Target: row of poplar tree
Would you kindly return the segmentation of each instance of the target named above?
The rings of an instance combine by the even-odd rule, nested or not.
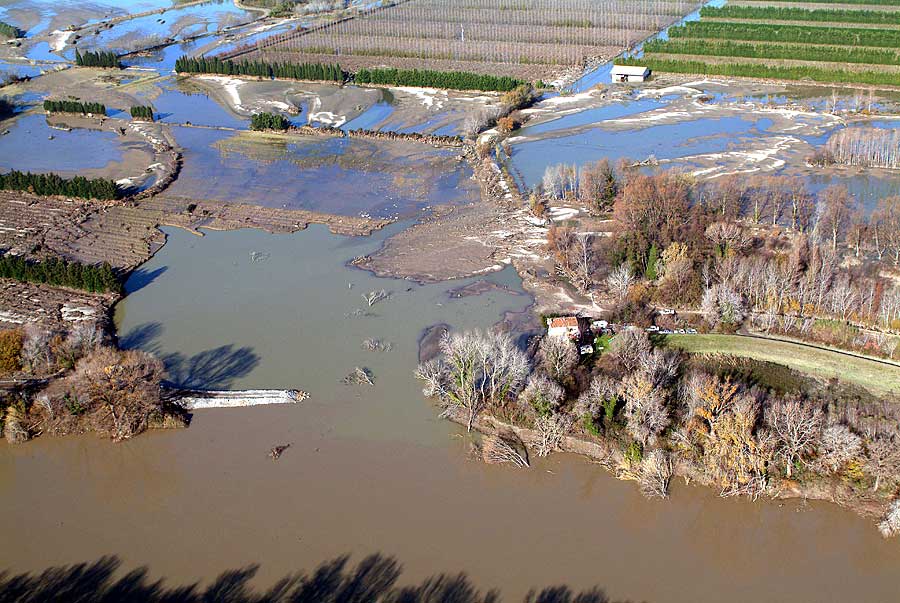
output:
[[[8,278],[26,282],[73,288],[91,292],[101,293],[105,292],[122,293],[122,284],[110,264],[88,265],[56,258],[51,258],[44,260],[32,260],[6,253],[0,256],[0,278]]]

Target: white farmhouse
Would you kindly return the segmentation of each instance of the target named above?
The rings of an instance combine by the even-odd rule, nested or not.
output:
[[[625,82],[629,83],[640,82],[644,82],[650,75],[652,71],[648,68],[643,66],[619,65],[614,65],[611,74],[611,78],[613,82]]]
[[[548,319],[548,330],[547,335],[550,337],[567,339],[568,340],[575,340],[580,339],[582,332],[579,320],[574,316],[566,317],[554,317]]]

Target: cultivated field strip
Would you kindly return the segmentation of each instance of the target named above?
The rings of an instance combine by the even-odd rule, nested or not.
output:
[[[517,76],[530,79],[535,75],[549,77],[574,67],[582,67],[590,61],[612,57],[678,20],[700,6],[695,0],[613,0],[602,2],[590,0],[467,0],[458,3],[447,0],[408,0],[388,7],[375,9],[334,23],[265,40],[234,58],[272,62],[310,62],[325,57],[346,67],[346,56],[358,67],[375,66],[401,67],[405,58],[438,61],[453,70]]]
[[[809,2],[814,8],[789,6],[779,0],[752,2],[742,0],[739,5],[728,5],[718,8],[706,7],[701,10],[701,20],[669,29],[669,40],[653,40],[644,46],[644,58],[630,62],[648,66],[657,71],[794,80],[806,79],[819,82],[888,85],[898,85],[898,67],[900,60],[900,0],[884,0],[866,3],[842,2]],[[890,10],[883,10],[878,6],[882,2]]]

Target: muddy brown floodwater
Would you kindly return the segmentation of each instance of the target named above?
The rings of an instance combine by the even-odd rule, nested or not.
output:
[[[467,461],[467,437],[426,402],[411,374],[417,359],[417,340],[426,327],[443,321],[453,328],[487,327],[507,312],[525,310],[531,301],[510,269],[480,278],[494,283],[479,294],[461,297],[452,293],[476,279],[421,286],[348,268],[345,261],[373,251],[399,224],[366,239],[338,237],[319,225],[289,236],[254,231],[211,232],[202,238],[171,228],[167,245],[127,284],[131,293],[116,314],[123,345],[158,351],[179,383],[225,387],[301,387],[312,395],[300,405],[197,411],[190,429],[150,433],[118,446],[94,437],[42,438],[21,447],[0,446],[0,513],[4,543],[0,550],[0,566],[10,571],[40,570],[52,565],[94,560],[105,554],[119,555],[127,568],[143,565],[170,584],[210,580],[222,571],[261,563],[256,583],[262,587],[292,571],[350,552],[356,561],[373,552],[395,555],[405,567],[403,581],[414,581],[441,572],[465,572],[480,588],[499,587],[506,601],[518,600],[529,587],[566,584],[578,590],[600,584],[610,597],[672,602],[887,601],[897,600],[900,544],[881,539],[871,522],[831,505],[721,499],[711,490],[675,484],[670,501],[647,501],[633,483],[617,481],[601,468],[575,456],[555,455],[524,471]],[[391,299],[367,309],[371,316],[346,318],[363,304],[360,293],[377,288],[391,292]],[[339,380],[354,366],[368,366],[376,377],[373,387],[340,385]],[[359,344],[367,336],[393,343],[390,352],[366,352]],[[293,444],[276,463],[266,456],[273,444]]]

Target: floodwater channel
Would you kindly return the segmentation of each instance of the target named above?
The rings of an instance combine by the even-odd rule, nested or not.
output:
[[[356,561],[369,552],[395,555],[404,566],[404,580],[415,581],[440,572],[464,572],[480,587],[500,587],[506,601],[514,601],[532,586],[566,584],[578,590],[599,584],[611,598],[670,602],[887,601],[896,598],[900,547],[880,537],[871,522],[829,504],[721,499],[711,490],[675,484],[670,501],[646,501],[633,483],[617,481],[602,468],[570,455],[555,455],[525,471],[467,461],[467,438],[457,426],[440,419],[412,376],[421,329],[441,321],[455,328],[488,327],[505,312],[525,310],[531,304],[511,270],[484,277],[497,286],[476,297],[452,298],[450,290],[471,281],[420,286],[402,280],[382,279],[346,266],[349,259],[374,250],[397,226],[368,238],[343,238],[316,227],[290,235],[270,235],[257,231],[209,232],[203,238],[171,228],[166,246],[126,284],[130,293],[115,314],[123,345],[153,350],[166,358],[174,380],[182,384],[217,387],[297,387],[310,391],[310,399],[298,405],[196,411],[190,429],[150,433],[118,445],[93,437],[43,438],[19,447],[0,446],[0,484],[9,495],[0,498],[0,516],[42,518],[4,524],[4,538],[17,546],[0,547],[0,566],[16,572],[118,554],[127,568],[145,565],[169,584],[209,580],[221,571],[261,563],[258,584],[266,585],[288,573],[349,552]],[[375,386],[344,386],[339,380],[356,365],[372,370]],[[391,342],[391,351],[369,353],[359,346],[366,337]],[[368,309],[361,293],[384,288],[391,298]],[[277,463],[265,456],[271,445],[292,444]]]

